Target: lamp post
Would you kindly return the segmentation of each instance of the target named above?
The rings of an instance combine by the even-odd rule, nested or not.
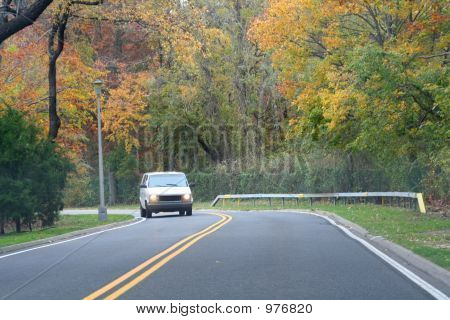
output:
[[[101,80],[95,80],[93,83],[97,99],[97,106],[98,128],[98,144],[99,166],[99,181],[100,205],[98,211],[98,216],[100,221],[103,221],[107,219],[107,210],[105,206],[104,187],[104,182],[103,159],[102,141],[102,137],[101,106],[101,97],[103,81]]]

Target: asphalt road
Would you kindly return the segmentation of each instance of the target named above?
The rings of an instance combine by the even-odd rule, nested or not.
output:
[[[256,212],[229,213],[220,216],[194,212],[193,217],[182,217],[166,215],[144,221],[132,226],[76,240],[3,258],[0,255],[0,299],[7,299],[163,299],[177,300],[194,299],[425,299],[432,299],[430,295],[389,265],[339,229],[320,217],[305,214]]]

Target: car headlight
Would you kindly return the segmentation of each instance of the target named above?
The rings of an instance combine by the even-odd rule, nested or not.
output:
[[[158,202],[159,198],[158,195],[152,194],[154,195],[150,195],[150,202]]]
[[[184,194],[182,197],[183,200],[186,201],[190,201],[191,199],[191,194]]]

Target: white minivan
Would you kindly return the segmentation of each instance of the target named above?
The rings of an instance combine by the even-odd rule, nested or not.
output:
[[[143,176],[140,187],[140,205],[141,217],[152,218],[154,213],[179,211],[179,215],[184,215],[191,216],[193,199],[192,194],[186,175],[180,172],[155,172],[151,173],[145,173]]]

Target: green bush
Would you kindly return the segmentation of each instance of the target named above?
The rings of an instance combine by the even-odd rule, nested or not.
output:
[[[14,221],[16,225],[16,231],[20,231],[22,223],[32,224],[35,220],[39,220],[43,226],[52,226],[58,216],[58,212],[63,208],[62,199],[66,176],[71,169],[71,165],[54,143],[40,136],[39,129],[34,125],[25,121],[21,113],[10,108],[6,108],[0,114],[0,233],[4,233],[4,225],[9,222]]]

